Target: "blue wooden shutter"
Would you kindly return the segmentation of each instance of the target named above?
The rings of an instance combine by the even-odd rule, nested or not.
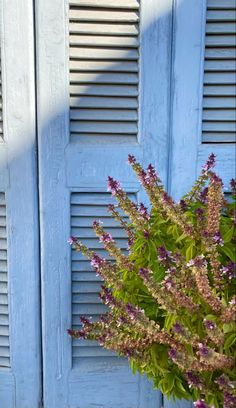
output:
[[[5,194],[2,192],[0,192],[0,368],[6,367],[10,367],[10,358],[9,335],[9,320],[8,297],[8,285],[7,262],[7,251],[6,216],[6,207]]]
[[[207,0],[205,44],[204,65],[203,90],[203,105],[202,128],[202,139],[203,143],[227,143],[236,141],[236,104],[235,100],[236,88],[236,52],[235,48],[236,42],[236,24],[235,20],[236,12],[236,5],[234,1],[221,1]]]
[[[72,342],[65,331],[72,325],[79,328],[79,315],[86,310],[96,318],[103,309],[97,299],[98,283],[87,261],[78,254],[73,253],[67,243],[68,236],[73,232],[92,246],[98,243],[92,236],[91,221],[98,215],[105,217],[105,208],[108,202],[106,179],[109,174],[120,180],[126,190],[141,200],[145,199],[137,181],[127,165],[127,153],[133,153],[145,164],[152,162],[157,166],[165,182],[167,178],[168,156],[168,118],[169,100],[168,95],[171,46],[169,39],[171,30],[171,1],[167,0],[165,12],[156,0],[146,0],[141,4],[136,0],[50,0],[46,2],[39,0],[36,6],[37,36],[38,113],[39,133],[39,170],[40,216],[42,244],[42,300],[44,379],[44,403],[46,408],[64,408],[66,404],[72,408],[89,408],[93,405],[106,408],[156,408],[161,406],[161,393],[152,391],[152,385],[144,378],[132,375],[125,359],[119,359],[92,343]],[[108,227],[112,228],[113,221],[106,217]],[[114,229],[115,234],[120,234],[119,230]],[[119,242],[124,245],[123,237]]]
[[[232,31],[232,16],[235,11],[235,2],[231,0],[206,0],[201,3],[191,0],[187,2],[176,2],[174,34],[175,42],[174,47],[172,100],[173,100],[171,133],[172,143],[172,153],[169,180],[169,185],[173,194],[177,197],[189,190],[200,171],[201,166],[212,152],[217,155],[217,163],[216,170],[223,179],[226,193],[230,189],[229,182],[235,174],[235,116],[235,104],[233,94],[235,87],[235,35]]]
[[[5,408],[34,408],[39,407],[41,400],[40,320],[39,289],[38,219],[37,208],[37,184],[35,154],[35,128],[34,61],[33,34],[32,30],[33,18],[32,1],[20,0],[16,3],[8,2],[0,2],[1,23],[0,28],[0,49],[1,55],[0,62],[1,84],[0,107],[0,407]]]

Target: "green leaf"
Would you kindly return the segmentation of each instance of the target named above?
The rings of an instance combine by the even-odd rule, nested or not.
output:
[[[232,226],[226,233],[222,235],[222,237],[225,243],[227,243],[231,241],[234,233],[234,227]]]
[[[194,250],[194,244],[189,244],[191,245],[187,248],[186,253],[186,260],[187,262],[191,259],[193,258]]]
[[[236,333],[232,333],[226,340],[224,345],[224,349],[227,350],[231,347],[233,346],[233,345],[236,341]]]

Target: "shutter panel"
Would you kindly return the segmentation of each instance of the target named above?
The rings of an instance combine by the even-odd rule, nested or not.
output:
[[[104,229],[111,233],[117,244],[125,253],[127,250],[127,237],[117,221],[111,216],[107,210],[108,203],[115,203],[114,198],[108,193],[88,193],[71,193],[71,234],[79,239],[100,256],[107,259],[109,256],[96,236],[93,230],[92,225],[94,219],[99,219],[103,224]],[[89,261],[80,253],[73,250],[72,253],[72,324],[74,329],[81,329],[80,316],[83,315],[90,317],[94,320],[98,319],[100,315],[107,312],[106,306],[101,303],[98,295],[100,291],[101,283],[101,279],[96,274]],[[72,345],[72,353],[73,365],[82,364],[86,357],[86,364],[90,359],[92,363],[106,361],[107,357],[111,363],[111,358],[116,358],[113,352],[103,349],[95,341],[73,340]],[[129,194],[130,199],[136,200],[135,194]]]
[[[9,325],[8,302],[8,286],[7,263],[7,247],[6,224],[6,211],[5,194],[0,192],[0,367],[10,367],[10,360],[9,337]]]
[[[70,126],[71,136],[85,141],[96,138],[108,140],[136,140],[138,131],[138,109],[139,55],[139,2],[135,0],[124,0],[120,1],[106,0],[99,1],[95,0],[72,0],[70,4]]]
[[[1,48],[0,50],[0,141],[3,136],[3,120],[2,103],[2,80],[1,63]]]
[[[236,86],[236,34],[235,36],[236,23],[235,19],[236,13],[236,6],[234,1],[228,0],[208,0],[207,3],[205,45],[204,74],[203,103],[202,134],[202,141],[206,143],[216,143],[235,142],[236,122],[236,104],[235,100]]]

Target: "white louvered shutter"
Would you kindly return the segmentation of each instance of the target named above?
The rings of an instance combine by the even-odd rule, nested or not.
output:
[[[236,39],[236,4],[234,0],[207,0],[206,23],[205,45],[204,68],[203,112],[202,131],[202,139],[203,143],[224,143],[236,141]]]
[[[70,4],[70,92],[70,128],[71,136],[85,142],[90,139],[107,140],[111,139],[119,141],[136,141],[138,130],[139,50],[139,0],[122,0],[118,1],[106,0],[97,1],[73,0]]]

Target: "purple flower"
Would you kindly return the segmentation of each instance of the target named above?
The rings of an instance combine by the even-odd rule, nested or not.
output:
[[[214,322],[209,320],[204,320],[204,324],[207,330],[215,330],[216,328],[216,326]]]
[[[71,245],[75,244],[77,242],[77,238],[73,236],[70,236],[67,242]]]
[[[214,168],[216,160],[216,156],[212,153],[208,158],[208,159],[204,165],[202,166],[203,170],[208,171],[213,168]]]
[[[204,344],[200,343],[198,344],[199,350],[199,354],[203,357],[209,357],[210,352],[208,348],[208,346],[207,348]]]
[[[103,285],[101,286],[102,290],[102,293],[99,294],[99,296],[103,302],[111,307],[111,308],[116,307],[116,305],[117,303],[110,290]]]
[[[100,222],[96,220],[94,220],[93,223],[93,228],[95,229],[99,227],[100,226]]]
[[[206,187],[200,192],[199,197],[200,203],[201,201],[204,205],[207,201],[208,193],[208,187]]]
[[[169,290],[175,286],[175,285],[172,279],[168,276],[166,276],[163,282],[163,286],[164,286],[166,290]]]
[[[171,348],[168,352],[169,357],[172,359],[176,359],[177,357],[177,350],[172,348],[172,350]]]
[[[112,204],[108,204],[108,208],[107,206],[109,212],[113,212],[115,210],[115,206]]]
[[[236,305],[236,296],[233,296],[230,302],[228,303],[233,306]]]
[[[80,316],[80,320],[83,325],[91,325],[91,321],[86,317],[84,316]]]
[[[222,188],[223,186],[223,184],[222,179],[215,174],[213,173],[211,176],[211,182],[214,184],[220,184]]]
[[[178,334],[184,334],[184,329],[182,325],[178,322],[174,323],[172,327],[173,327],[173,330]]]
[[[135,156],[129,154],[128,157],[128,163],[131,164],[135,164],[136,163],[136,159]]]
[[[236,191],[236,179],[231,178],[233,179],[230,180],[230,184],[232,192],[235,193]]]
[[[161,246],[157,248],[158,253],[158,257],[159,261],[165,261],[170,259],[170,252],[166,250],[163,246]]]
[[[103,233],[100,237],[99,241],[100,239],[100,243],[101,242],[107,243],[114,242],[113,238],[112,238],[111,234],[107,233]]]
[[[126,306],[126,311],[129,316],[131,319],[132,320],[133,320],[139,315],[140,311],[140,310],[132,305],[133,304],[128,303]]]
[[[222,246],[224,245],[224,242],[222,238],[221,237],[220,233],[219,232],[217,233],[213,236],[213,240],[217,245]]]
[[[181,199],[179,203],[182,210],[185,211],[187,209],[187,205],[185,201],[186,200]]]
[[[149,164],[147,168],[147,175],[149,176],[149,180],[153,183],[155,183],[157,181],[158,177],[156,172],[153,166],[151,165],[153,164]]]
[[[197,408],[209,408],[209,406],[203,401],[205,400],[198,400],[194,402],[194,407]]]
[[[91,266],[97,269],[101,267],[104,264],[105,260],[100,257],[96,254],[95,253],[91,259]]]
[[[207,266],[207,262],[204,256],[205,255],[199,255],[201,256],[197,256],[194,260],[194,266],[200,268],[204,266]]]
[[[216,385],[217,383],[222,390],[223,388],[228,386],[229,381],[228,377],[226,377],[223,373],[222,375],[218,377],[215,381]]]
[[[185,377],[186,375],[186,379],[189,385],[189,387],[193,387],[192,386],[199,389],[202,389],[203,385],[203,384],[199,377],[192,371],[187,371]]]
[[[122,191],[120,183],[112,178],[112,177],[109,176],[108,179],[108,191],[111,191],[112,195],[116,195],[117,193]]]
[[[203,217],[204,211],[202,208],[197,208],[195,211],[196,216],[200,219],[204,218]]]
[[[236,263],[235,263],[231,261],[227,263],[227,265],[222,267],[220,271],[221,272],[221,276],[224,277],[229,278],[227,279],[231,280],[236,277]]]
[[[141,204],[140,202],[139,208],[139,212],[142,217],[146,220],[149,220],[150,219],[150,215],[147,210],[147,209],[142,202]]]
[[[230,392],[225,391],[224,394],[224,408],[235,408],[236,404],[236,397],[229,393]]]
[[[164,192],[162,197],[164,202],[164,203],[169,204],[173,204],[173,200],[172,199],[168,194],[167,192]]]
[[[150,232],[146,230],[142,233],[144,234],[144,238],[149,239],[150,237]]]
[[[143,279],[148,280],[149,280],[150,276],[150,271],[148,269],[144,268],[140,268],[138,274],[139,272],[139,274]]]

